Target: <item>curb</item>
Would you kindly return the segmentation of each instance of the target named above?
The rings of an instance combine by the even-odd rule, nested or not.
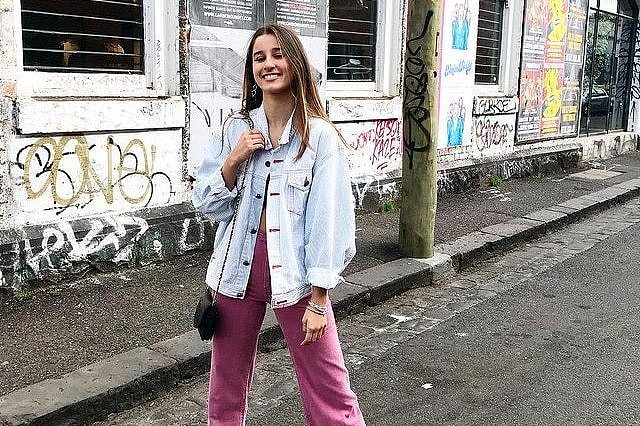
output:
[[[196,329],[168,340],[146,347],[140,347],[81,368],[56,379],[48,379],[15,391],[0,397],[0,425],[15,425],[84,424],[103,419],[110,413],[122,411],[155,398],[184,379],[205,373],[209,369],[210,355],[210,343],[200,341]],[[435,245],[436,254],[430,259],[402,258],[346,276],[346,281],[332,292],[333,308],[337,319],[341,319],[415,288],[431,285],[499,253],[580,220],[587,216],[640,196],[640,177],[617,184],[596,192],[569,200],[503,223],[492,225],[447,243]],[[272,313],[269,309],[259,337],[259,351],[266,352],[285,347],[283,337]]]

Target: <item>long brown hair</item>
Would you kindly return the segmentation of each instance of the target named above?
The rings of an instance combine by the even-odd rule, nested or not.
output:
[[[240,112],[244,117],[249,117],[249,111],[260,106],[263,99],[262,91],[257,85],[253,75],[253,49],[256,39],[262,35],[271,35],[275,36],[280,46],[281,52],[288,63],[291,76],[291,83],[290,88],[295,100],[295,109],[293,121],[296,129],[300,134],[302,142],[296,158],[299,159],[309,145],[309,117],[318,117],[330,122],[328,115],[322,105],[317,85],[312,75],[310,63],[300,40],[294,31],[285,26],[278,24],[270,24],[256,30],[250,40],[245,59],[242,105]]]

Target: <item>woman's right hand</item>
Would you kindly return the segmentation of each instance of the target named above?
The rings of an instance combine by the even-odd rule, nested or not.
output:
[[[242,133],[236,145],[229,156],[235,164],[237,166],[241,164],[249,158],[253,152],[265,148],[265,141],[262,132],[258,130],[250,130]]]
[[[265,143],[263,133],[257,130],[250,130],[242,133],[236,145],[227,158],[222,168],[222,173],[226,187],[230,190],[234,187],[239,166],[244,162],[248,160],[252,153],[265,147]]]

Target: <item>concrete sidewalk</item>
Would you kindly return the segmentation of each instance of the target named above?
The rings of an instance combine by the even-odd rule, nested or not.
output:
[[[2,324],[0,366],[0,424],[63,424],[86,423],[152,398],[185,378],[208,370],[209,345],[201,342],[191,327],[191,314],[204,274],[208,256],[195,254],[164,264],[94,276],[60,287],[44,289],[28,296],[1,299]],[[640,154],[634,152],[610,160],[580,174],[565,174],[505,181],[498,187],[444,196],[439,199],[436,224],[437,256],[427,260],[401,258],[397,244],[398,212],[359,215],[357,219],[358,254],[344,275],[348,282],[331,293],[336,316],[340,318],[386,300],[409,289],[430,284],[435,280],[444,279],[469,265],[618,203],[640,195]],[[260,349],[266,351],[284,346],[273,316],[269,314],[262,329]]]

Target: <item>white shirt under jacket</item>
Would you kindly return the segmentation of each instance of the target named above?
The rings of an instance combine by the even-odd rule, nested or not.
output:
[[[332,289],[342,280],[340,275],[355,254],[355,206],[349,176],[346,148],[332,125],[321,118],[309,118],[310,144],[300,159],[295,160],[302,138],[292,125],[292,117],[287,123],[279,145],[274,149],[269,139],[268,126],[263,106],[249,112],[256,130],[260,130],[265,138],[266,148],[255,153],[249,163],[240,167],[234,188],[229,192],[222,177],[222,165],[243,132],[249,129],[248,121],[239,115],[232,116],[226,123],[222,145],[219,136],[208,145],[193,190],[193,203],[198,210],[219,222],[214,242],[214,249],[206,275],[207,284],[212,288],[216,288],[231,231],[230,223],[233,216],[236,200],[240,199],[233,235],[219,290],[226,297],[243,298],[246,291],[264,199],[268,196],[266,206],[266,232],[272,294],[271,304],[274,308],[292,305],[311,293],[311,286]],[[265,186],[270,175],[268,190]]]

